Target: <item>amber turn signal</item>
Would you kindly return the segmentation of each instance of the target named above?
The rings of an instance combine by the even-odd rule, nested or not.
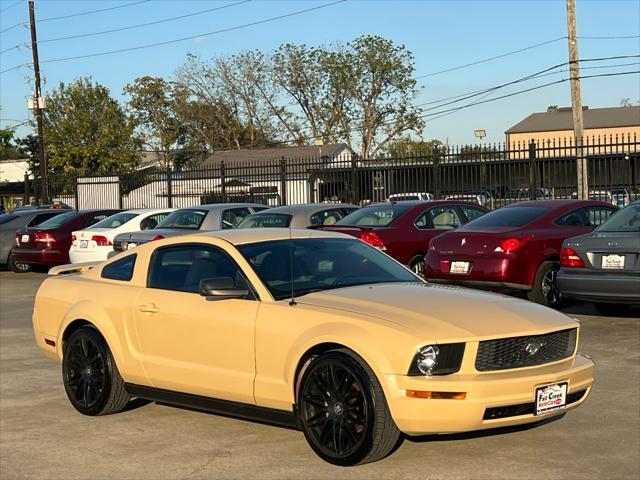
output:
[[[406,390],[406,395],[412,398],[435,399],[443,399],[464,400],[466,397],[466,392],[438,392],[426,391]]]

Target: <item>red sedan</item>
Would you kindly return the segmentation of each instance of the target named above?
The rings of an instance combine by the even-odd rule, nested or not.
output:
[[[338,221],[332,226],[325,226],[319,228],[350,234],[384,251],[389,255],[412,269],[415,273],[422,275],[423,259],[432,238],[446,231],[453,230],[488,212],[486,208],[471,203],[456,201],[402,201],[376,204],[356,210]]]
[[[441,235],[431,241],[424,265],[425,279],[437,282],[451,283],[503,291],[525,291],[531,301],[556,308],[563,300],[556,284],[556,274],[560,265],[560,250],[565,239],[589,232],[606,220],[618,208],[604,202],[575,200],[543,200],[517,203],[495,210],[455,231]]]
[[[14,272],[26,272],[34,265],[52,266],[70,263],[69,258],[69,250],[72,243],[72,232],[86,228],[118,212],[120,210],[108,209],[97,210],[71,211],[56,216],[40,224],[36,227],[28,227],[20,229],[16,232],[16,244],[10,253],[12,260],[11,265],[15,265]]]

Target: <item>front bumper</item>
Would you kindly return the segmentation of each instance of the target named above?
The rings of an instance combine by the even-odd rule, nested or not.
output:
[[[622,274],[611,272],[588,272],[584,269],[568,268],[561,268],[557,275],[557,283],[560,290],[565,296],[580,300],[609,303],[634,304],[640,304],[640,275]]]
[[[561,414],[582,404],[590,393],[593,377],[594,363],[587,357],[580,354],[553,364],[505,371],[469,374],[456,374],[439,377],[414,377],[403,375],[385,375],[388,391],[387,400],[394,420],[400,430],[409,435],[462,432],[530,423]],[[521,414],[516,410],[515,415],[488,419],[487,410],[495,412],[497,408],[527,404],[535,401],[535,391],[538,387],[568,381],[568,394],[584,391],[583,395],[564,409],[537,416],[532,413]],[[462,400],[410,398],[406,394],[406,390],[449,392],[466,392],[466,398]]]

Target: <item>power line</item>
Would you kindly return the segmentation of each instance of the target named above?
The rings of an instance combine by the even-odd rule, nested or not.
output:
[[[159,46],[176,43],[217,34],[236,30],[267,23],[278,20],[318,10],[348,1],[346,0],[338,0],[326,4],[297,11],[261,20],[219,30],[181,38],[148,44],[133,47],[82,55],[53,59],[45,60],[40,63],[50,63],[109,55],[112,54],[128,52],[138,50]],[[0,75],[27,65],[31,63],[25,63],[0,71]]]
[[[49,21],[53,21],[82,16],[114,10],[128,7],[150,2],[152,0],[140,0],[138,1],[129,3],[115,6],[107,8],[83,12],[61,16],[54,17],[50,17],[38,20],[39,23]]]
[[[0,34],[2,34],[19,26],[25,26],[26,22],[24,21],[23,21],[13,25],[2,30],[0,30]]]
[[[624,36],[579,36],[576,38],[580,39],[584,39],[605,40],[629,39],[633,39],[640,38],[640,35],[628,35]]]
[[[118,28],[88,33],[62,37],[39,40],[38,43],[43,43],[67,40],[112,33],[134,29],[158,24],[191,17],[208,13],[251,2],[253,0],[243,0],[233,3],[191,13],[155,21]]]
[[[21,123],[14,125],[10,127],[5,128],[1,130],[0,131],[0,132],[4,132],[14,130],[19,127],[31,122],[30,120],[26,120]]]
[[[19,0],[19,1],[11,5],[4,8],[0,9],[0,13],[4,12],[5,11],[22,3],[27,0]]]

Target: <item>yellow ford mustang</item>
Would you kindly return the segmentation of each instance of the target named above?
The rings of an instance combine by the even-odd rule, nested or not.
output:
[[[301,428],[312,449],[326,461],[343,466],[383,459],[396,445],[401,434],[449,433],[534,422],[573,409],[585,400],[592,385],[593,362],[577,352],[579,325],[571,318],[547,308],[510,297],[459,288],[427,284],[385,254],[359,240],[336,233],[295,230],[236,230],[164,239],[133,249],[98,265],[55,267],[37,293],[32,321],[39,348],[62,364],[63,381],[70,403],[85,415],[111,414],[122,410],[132,396]]]

